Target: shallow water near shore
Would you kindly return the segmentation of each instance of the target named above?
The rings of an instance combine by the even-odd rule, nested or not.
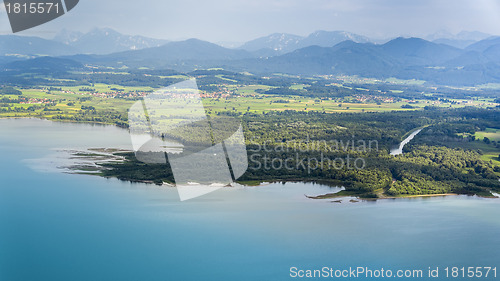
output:
[[[126,130],[108,126],[62,123],[27,119],[23,120],[0,120],[0,170],[0,280],[218,280],[290,280],[290,267],[305,269],[364,267],[375,269],[423,269],[426,275],[428,268],[462,266],[500,267],[500,244],[497,237],[500,232],[500,200],[461,196],[402,199],[352,203],[346,198],[339,204],[326,200],[311,200],[304,196],[334,192],[339,189],[311,183],[274,183],[262,186],[227,188],[190,201],[180,202],[175,188],[125,182],[93,176],[65,174],[58,167],[61,163],[56,152],[60,150],[82,150],[94,147],[130,149],[130,141]],[[433,280],[450,280],[442,276]],[[497,280],[491,276],[486,280]]]

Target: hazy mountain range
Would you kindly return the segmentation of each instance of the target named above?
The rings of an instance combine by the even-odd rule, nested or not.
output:
[[[8,70],[15,69],[19,71],[28,65],[33,70],[37,62],[51,64],[50,59],[28,61],[24,64],[12,61],[38,56],[57,56],[64,60],[60,62],[69,68],[84,65],[123,67],[144,67],[185,71],[202,68],[219,67],[235,71],[247,71],[255,73],[282,73],[316,75],[355,75],[382,78],[394,77],[406,79],[421,79],[433,83],[453,85],[472,85],[493,82],[500,83],[500,37],[493,37],[477,32],[465,32],[439,39],[439,33],[428,40],[417,38],[397,38],[382,44],[376,44],[368,38],[344,31],[317,31],[305,37],[288,34],[274,34],[247,42],[237,49],[225,48],[215,44],[195,39],[175,42],[170,42],[138,36],[128,36],[109,29],[97,29],[85,34],[75,32],[63,31],[52,40],[48,40],[34,37],[0,36],[0,63]],[[465,41],[472,43],[463,48],[456,47]],[[443,40],[458,40],[453,44],[443,44]]]
[[[239,64],[229,64],[238,69],[254,72],[275,72],[295,74],[357,75],[365,77],[385,78],[394,77],[405,79],[421,79],[439,84],[454,85],[472,85],[500,81],[500,38],[483,40],[464,50],[443,44],[439,44],[418,38],[397,38],[381,45],[369,43],[358,43],[351,41],[345,41],[332,47],[326,47],[312,46],[300,49],[290,53],[265,59],[240,61]]]
[[[121,34],[109,28],[99,29],[96,28],[85,34],[78,32],[73,32],[64,30],[55,36],[54,40],[65,44],[72,47],[82,53],[93,54],[106,54],[129,50],[135,50],[160,46],[168,42],[167,40],[155,39],[139,36],[130,36]]]
[[[136,50],[160,46],[170,42],[166,40],[155,39],[139,36],[132,36],[120,34],[116,31],[107,28],[99,29],[96,28],[87,33],[76,32],[63,30],[56,35],[53,40],[49,40],[36,37],[32,37],[8,35],[0,36],[0,56],[11,55],[46,55],[55,56],[81,54],[107,54],[130,50]]]
[[[492,36],[492,35],[476,31],[463,31],[456,34],[452,34],[448,32],[442,31],[430,35],[423,38],[431,42],[446,44],[455,47],[460,48],[464,48],[474,43]]]
[[[108,28],[96,28],[87,33],[76,32],[63,29],[51,40],[34,37],[7,35],[0,36],[0,56],[17,54],[22,55],[52,55],[91,54],[101,55],[134,50],[138,50],[163,46],[171,41],[160,39],[155,39],[142,36],[125,35]],[[274,56],[287,53],[310,46],[331,47],[341,42],[349,40],[358,43],[372,43],[381,42],[360,35],[344,31],[317,31],[305,37],[297,35],[282,33],[276,33],[249,41],[238,47],[231,47],[231,49],[239,49],[247,51],[256,56]],[[462,49],[477,42],[493,36],[484,33],[463,31],[457,34],[443,32],[436,33],[423,38],[429,41],[440,44],[445,44]],[[238,45],[232,42],[231,46]]]
[[[343,31],[317,31],[306,37],[283,33],[276,33],[250,41],[242,45],[240,48],[252,52],[256,52],[260,54],[277,55],[287,53],[302,48],[315,45],[323,47],[330,47],[344,41],[349,40],[360,43],[372,42],[369,38],[359,35]]]

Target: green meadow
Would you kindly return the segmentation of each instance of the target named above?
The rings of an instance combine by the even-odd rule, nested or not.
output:
[[[443,101],[415,100],[410,103],[404,100],[395,102],[361,102],[358,97],[349,96],[338,98],[316,98],[301,96],[271,95],[262,93],[274,87],[263,85],[249,85],[245,86],[227,85],[228,97],[203,98],[203,103],[208,114],[215,114],[231,112],[236,114],[255,113],[290,110],[297,111],[313,111],[330,113],[339,112],[359,113],[366,112],[409,111],[422,109],[427,106],[450,108],[457,108],[469,106],[480,107],[486,107],[494,105],[493,101],[487,99],[467,100],[459,99]],[[100,93],[130,93],[138,95],[153,92],[156,88],[148,87],[135,87],[97,83],[90,86],[68,86],[59,88],[39,87],[35,89],[20,89],[26,99],[49,100],[50,104],[40,104],[35,100],[29,104],[11,103],[3,103],[0,109],[0,117],[29,117],[52,118],[58,115],[69,116],[82,111],[82,107],[87,108],[91,107],[98,111],[113,111],[124,114],[133,103],[133,99],[102,97],[91,95],[89,91]],[[487,137],[492,140],[499,140],[499,131],[477,132],[477,138]],[[298,84],[290,87],[290,89],[303,89],[306,84]],[[2,98],[17,99],[17,96],[2,95]],[[10,110],[2,112],[2,108],[9,108]]]
[[[480,140],[484,140],[485,137],[489,139],[489,140],[500,141],[500,129],[488,128],[487,127],[485,131],[476,132],[475,134],[476,138]]]

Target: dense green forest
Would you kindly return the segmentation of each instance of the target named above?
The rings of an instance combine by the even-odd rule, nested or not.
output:
[[[461,109],[443,109],[431,108],[422,111],[345,114],[327,114],[315,112],[297,112],[293,111],[273,112],[262,114],[246,114],[241,117],[247,142],[249,165],[247,172],[238,180],[242,182],[285,181],[318,181],[347,188],[340,195],[354,195],[366,198],[452,193],[491,196],[490,191],[500,192],[500,165],[481,159],[482,150],[477,148],[477,144],[484,145],[492,149],[498,148],[499,143],[492,141],[487,144],[472,137],[475,132],[490,128],[500,128],[500,108],[486,109],[467,108]],[[126,158],[125,163],[103,164],[102,175],[132,181],[148,181],[160,184],[165,181],[173,182],[173,177],[168,164],[145,164],[137,161],[133,153],[122,153]],[[408,131],[423,126],[423,131],[406,147],[404,154],[395,156],[389,155],[390,148],[399,143]],[[460,148],[459,143],[469,145]]]

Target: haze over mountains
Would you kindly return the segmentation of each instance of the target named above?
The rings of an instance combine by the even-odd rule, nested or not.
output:
[[[255,52],[266,53],[275,55],[287,53],[302,48],[315,45],[323,47],[330,47],[344,41],[349,40],[360,43],[372,42],[369,38],[359,35],[343,31],[317,31],[306,37],[283,33],[276,33],[250,41],[242,45],[240,48],[248,51]]]
[[[500,45],[495,44],[496,40],[491,40],[480,44],[490,43],[490,47],[483,46],[486,50],[482,52],[458,49],[447,45],[434,43],[418,38],[397,38],[381,45],[369,43],[358,43],[351,41],[345,41],[332,47],[324,47],[314,46],[303,48],[287,54],[273,57],[263,60],[248,60],[238,66],[249,71],[279,72],[283,73],[312,75],[316,74],[331,75],[357,75],[365,77],[385,78],[394,77],[405,79],[419,79],[439,84],[452,85],[473,85],[500,81],[500,59],[494,52]]]
[[[65,44],[72,47],[81,53],[90,54],[107,54],[129,50],[135,50],[160,46],[168,42],[167,40],[155,39],[139,36],[132,36],[120,34],[118,32],[108,28],[100,29],[96,28],[87,33],[74,32],[66,30],[63,30],[55,36],[54,40]]]
[[[104,65],[115,67],[120,67],[124,65],[128,67],[149,67],[162,69],[169,68],[184,71],[190,71],[196,68],[210,67],[218,65],[223,62],[248,58],[254,58],[255,56],[247,51],[236,49],[228,49],[212,43],[196,39],[189,39],[184,41],[170,42],[164,45],[157,47],[139,50],[119,52],[107,55],[78,56],[68,57],[88,64]]]
[[[105,28],[100,29],[96,28],[87,33],[85,33],[63,30],[56,35],[53,40],[51,40],[35,37],[8,35],[0,35],[0,56],[11,55],[24,55],[33,56],[42,55],[57,56],[81,54],[108,54],[130,50],[136,50],[161,46],[169,42],[168,40],[154,39],[141,36],[131,36],[121,34],[111,29]]]
[[[477,32],[464,32],[445,38],[435,39],[439,34],[431,36],[432,41],[416,38],[397,38],[382,44],[375,44],[370,38],[343,31],[317,31],[305,37],[288,34],[273,34],[247,42],[237,49],[225,48],[215,44],[195,39],[173,42],[137,36],[128,36],[109,29],[96,29],[86,34],[64,31],[57,35],[53,41],[34,37],[0,36],[0,63],[7,69],[14,66],[18,68],[32,63],[22,64],[10,62],[36,56],[56,56],[77,62],[72,64],[65,60],[65,65],[85,65],[138,68],[143,67],[189,71],[202,68],[219,67],[234,71],[246,71],[254,73],[281,73],[311,75],[357,75],[367,77],[384,78],[395,77],[405,79],[420,79],[433,83],[451,85],[471,85],[500,82],[500,37],[493,37]],[[464,48],[456,47],[467,44]],[[444,44],[446,40],[453,43]]]
[[[436,43],[445,44],[455,47],[460,48],[464,48],[474,43],[492,36],[492,35],[476,31],[462,31],[457,34],[452,34],[448,32],[442,31],[430,35],[423,38]]]

